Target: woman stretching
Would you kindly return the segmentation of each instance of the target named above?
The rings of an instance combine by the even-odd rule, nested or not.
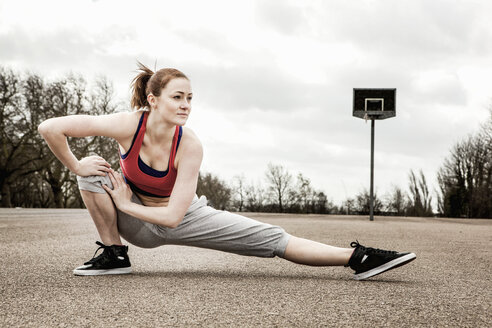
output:
[[[189,79],[180,71],[168,68],[153,72],[139,62],[139,73],[132,82],[133,92],[131,106],[137,111],[98,116],[76,115],[48,119],[39,125],[39,131],[56,157],[71,171],[76,174],[82,198],[95,224],[102,242],[96,242],[104,252],[73,270],[75,275],[125,274],[132,272],[128,254],[128,246],[123,245],[120,236],[133,245],[145,248],[151,248],[169,244],[195,246],[250,256],[267,257],[278,256],[296,263],[315,266],[350,266],[355,272],[355,280],[365,279],[409,262],[416,258],[416,254],[382,250],[363,246],[353,241],[350,248],[340,248],[289,235],[282,228],[224,211],[220,211],[208,206],[205,196],[198,198],[196,192],[198,177],[203,153],[201,143],[192,130],[184,128],[191,111],[192,90]],[[115,139],[119,145],[121,174],[112,169],[105,159],[98,156],[91,156],[78,160],[69,149],[66,137],[106,136]]]

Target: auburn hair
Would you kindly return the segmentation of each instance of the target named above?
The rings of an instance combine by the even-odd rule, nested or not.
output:
[[[184,78],[189,80],[187,76],[179,70],[172,68],[167,68],[161,69],[154,73],[153,71],[138,61],[137,62],[139,74],[132,80],[132,90],[131,107],[135,109],[146,108],[150,109],[150,105],[148,102],[147,97],[151,92],[154,96],[159,97],[163,88],[173,79],[178,78]]]

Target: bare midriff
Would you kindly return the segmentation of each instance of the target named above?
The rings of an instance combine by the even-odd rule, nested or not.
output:
[[[143,205],[153,207],[167,207],[169,202],[170,197],[161,198],[159,197],[155,197],[139,194],[141,193],[136,192],[135,193],[138,197],[142,203]]]

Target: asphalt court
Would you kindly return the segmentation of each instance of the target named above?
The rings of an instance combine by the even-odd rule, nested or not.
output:
[[[353,281],[351,269],[339,267],[311,267],[294,264],[278,258],[268,259],[240,256],[211,250],[178,246],[166,246],[154,249],[141,249],[130,245],[129,251],[134,274],[122,276],[78,277],[72,275],[73,268],[88,260],[96,249],[97,234],[87,210],[49,209],[0,209],[0,315],[0,327],[190,327],[216,326],[255,327],[343,327],[352,326],[369,327],[491,327],[492,274],[492,220],[376,217],[372,223],[366,217],[348,216],[299,215],[248,213],[243,215],[283,227],[290,234],[334,245],[349,247],[350,242],[357,240],[367,246],[416,252],[418,258],[409,264],[366,281]]]

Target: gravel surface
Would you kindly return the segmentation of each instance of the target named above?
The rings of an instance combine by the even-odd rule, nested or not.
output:
[[[268,259],[248,257],[192,247],[166,246],[154,249],[142,249],[131,246],[129,251],[134,274],[121,276],[79,277],[72,275],[73,268],[90,259],[96,249],[97,233],[86,210],[38,209],[0,209],[0,327],[200,327],[204,326],[267,327],[492,327],[491,308],[491,286],[492,220],[438,219],[377,217],[372,223],[366,217],[309,215],[245,214],[258,220],[281,226],[291,234],[338,246],[347,246],[357,238],[361,244],[381,248],[416,252],[417,259],[408,265],[364,281],[353,281],[351,270],[343,267],[312,267],[293,264],[280,258]]]

